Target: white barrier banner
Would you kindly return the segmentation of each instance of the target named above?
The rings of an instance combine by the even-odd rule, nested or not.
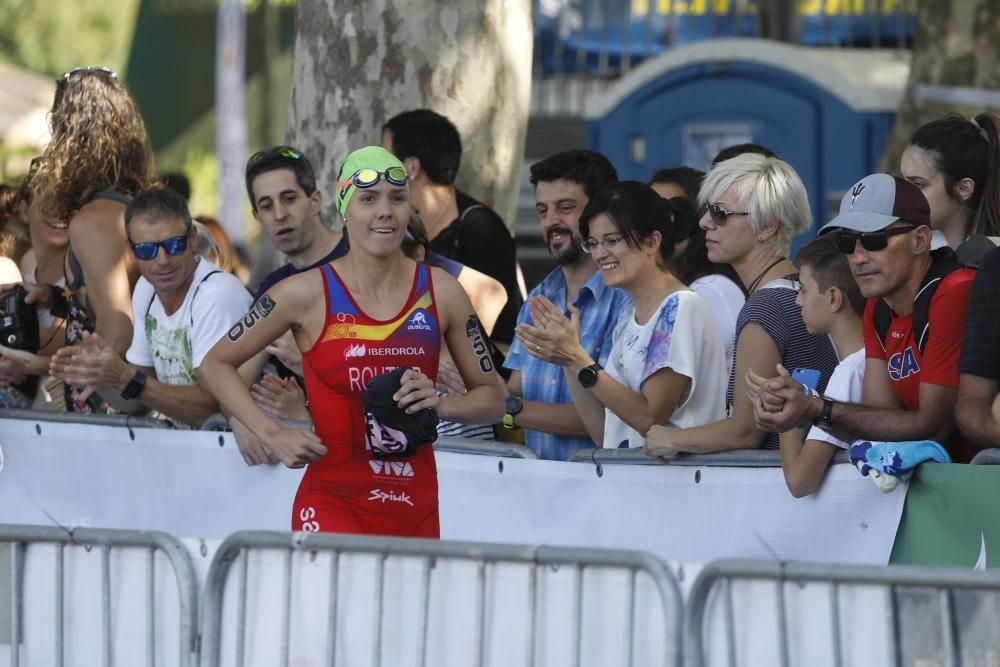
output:
[[[605,465],[600,477],[594,464],[511,459],[440,452],[436,456],[439,470],[442,538],[455,540],[641,549],[670,561],[706,561],[722,558],[757,558],[885,565],[888,561],[905,498],[905,486],[886,496],[849,465],[834,466],[818,495],[796,500],[786,490],[780,469]],[[246,467],[230,434],[98,426],[0,419],[0,522],[9,523],[161,530],[175,536],[219,539],[243,529],[289,530],[292,501],[301,473],[278,466]]]

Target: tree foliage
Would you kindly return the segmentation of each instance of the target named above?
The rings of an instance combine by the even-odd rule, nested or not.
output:
[[[78,66],[107,66],[121,72],[127,60],[139,0],[0,0],[0,59],[17,66],[37,72],[54,76]]]
[[[952,102],[923,99],[913,93],[927,85],[974,88],[992,90],[1000,89],[1000,70],[995,66],[1000,52],[1000,22],[996,17],[995,0],[951,0],[947,2],[924,1],[917,4],[917,23],[909,82],[898,112],[894,129],[882,158],[882,168],[891,172],[898,169],[899,159],[913,131],[921,125],[952,111],[959,111],[970,116],[989,109],[956,107]]]

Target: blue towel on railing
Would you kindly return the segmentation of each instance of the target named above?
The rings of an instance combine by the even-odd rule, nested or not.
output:
[[[850,462],[857,467],[863,476],[870,476],[883,492],[890,492],[902,481],[908,480],[917,466],[925,462],[952,463],[951,458],[945,449],[938,443],[931,440],[891,442],[874,442],[861,440],[854,443],[850,450]]]

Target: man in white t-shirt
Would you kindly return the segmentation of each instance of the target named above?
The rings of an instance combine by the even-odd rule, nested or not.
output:
[[[802,319],[810,334],[828,334],[831,338],[840,360],[825,389],[825,396],[838,401],[860,403],[865,365],[865,351],[861,319],[866,303],[851,272],[846,256],[839,250],[832,234],[813,241],[800,249],[797,258],[800,265],[798,304],[802,310]],[[842,441],[817,426],[811,426],[803,441],[803,431],[796,428],[780,434],[780,446],[783,471],[789,491],[798,498],[809,495],[818,489],[837,450],[850,448],[850,443]],[[751,373],[748,383],[751,394],[756,394],[758,385],[766,380]],[[758,418],[766,416],[759,400],[754,400]],[[808,383],[808,372],[795,378]],[[779,373],[792,370],[779,367]]]
[[[183,424],[196,427],[219,409],[214,397],[197,385],[196,370],[211,347],[249,310],[253,300],[238,279],[195,254],[196,233],[185,201],[173,191],[154,187],[135,196],[125,213],[126,234],[141,275],[133,293],[133,340],[123,360],[95,334],[85,334],[84,342],[74,354],[60,354],[53,363],[63,380],[101,391],[106,396],[114,394],[113,406],[124,412],[135,413],[153,410]],[[267,308],[266,304],[258,303],[256,308]]]

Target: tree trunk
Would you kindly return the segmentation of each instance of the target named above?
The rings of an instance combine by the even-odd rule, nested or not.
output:
[[[1000,87],[1000,70],[996,66],[1000,53],[1000,22],[996,17],[994,0],[952,0],[945,2],[923,0],[917,3],[917,21],[911,68],[907,89],[899,109],[893,131],[882,158],[882,169],[891,172],[898,172],[899,159],[913,131],[921,125],[954,110],[969,116],[989,110],[983,103],[970,104],[960,97],[927,90],[924,86],[941,86],[996,90]],[[990,100],[994,113],[1000,103]]]
[[[493,207],[513,228],[529,105],[532,47],[530,0],[466,0],[449,4],[417,0],[298,0],[293,82],[289,113],[288,141],[303,150],[314,163],[320,188],[332,217],[334,185],[342,162],[350,151],[369,144],[381,144],[381,126],[393,115],[413,108],[429,108],[448,117],[459,128],[464,148],[458,186]]]

